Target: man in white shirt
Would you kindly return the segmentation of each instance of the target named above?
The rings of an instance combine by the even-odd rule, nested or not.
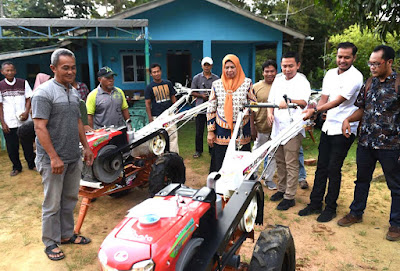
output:
[[[347,139],[342,133],[342,122],[358,108],[354,104],[360,89],[363,83],[363,75],[352,65],[356,58],[357,48],[353,43],[347,42],[338,44],[336,62],[338,67],[330,70],[326,74],[323,81],[322,94],[320,101],[315,109],[308,109],[305,119],[307,119],[318,112],[327,111],[327,116],[321,131],[318,160],[313,189],[310,195],[310,204],[299,212],[299,216],[307,216],[313,214],[320,214],[317,219],[318,222],[327,222],[336,217],[337,199],[339,195],[341,182],[341,169],[349,149],[354,141],[359,121],[351,123],[351,136]],[[322,212],[323,199],[325,194],[328,178],[329,180],[328,189],[325,198],[326,207]]]
[[[27,81],[19,78],[15,78],[16,72],[15,65],[11,62],[7,61],[2,63],[1,68],[1,72],[5,78],[0,83],[0,120],[6,143],[8,154],[13,166],[10,176],[15,176],[23,170],[19,156],[19,146],[20,140],[17,134],[18,127],[29,118],[31,103],[30,99],[32,95],[32,91]],[[21,140],[21,144],[23,149],[25,158],[28,164],[29,169],[35,169],[34,159],[36,158],[33,149],[33,144],[31,140],[27,141]]]
[[[281,67],[283,72],[277,76],[274,81],[267,101],[279,105],[279,109],[268,108],[268,122],[272,127],[271,138],[273,139],[284,129],[290,125],[294,117],[301,115],[303,110],[300,108],[305,108],[311,92],[310,84],[304,75],[297,72],[301,65],[297,54],[293,52],[289,52],[282,56]],[[297,188],[299,169],[299,151],[303,137],[305,137],[305,133],[304,130],[294,137],[285,144],[279,146],[275,155],[277,165],[278,179],[278,192],[271,196],[271,201],[278,201],[283,199],[277,206],[277,210],[287,210],[295,205],[295,196]],[[286,95],[289,102],[298,104],[300,107],[293,109],[288,109],[287,104],[283,96]]]

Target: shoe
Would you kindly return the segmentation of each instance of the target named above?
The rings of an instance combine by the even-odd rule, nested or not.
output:
[[[10,172],[10,176],[14,176],[18,175],[21,171],[22,170],[17,170],[15,169]]]
[[[310,206],[312,205],[308,205],[303,209],[298,212],[299,217],[300,216],[308,216],[312,214],[320,214],[322,210],[322,208],[317,208],[317,209]]]
[[[347,227],[353,225],[353,224],[362,222],[362,217],[358,217],[353,215],[349,213],[337,222],[338,225],[343,227]]]
[[[198,158],[203,154],[201,152],[197,152],[197,150],[193,156],[193,158]]]
[[[386,239],[390,241],[396,241],[400,240],[400,227],[394,226],[390,226],[386,236]]]
[[[33,171],[37,171],[37,168],[35,167],[31,168],[28,168]]]
[[[309,186],[306,180],[304,179],[300,181],[299,180],[299,185],[301,189],[308,189],[309,187]]]
[[[270,197],[270,201],[280,201],[282,198],[283,200],[284,192],[279,192],[279,191],[277,192]]]
[[[294,199],[290,200],[286,199],[284,199],[277,205],[276,209],[279,210],[287,210],[292,207],[295,206],[295,201]]]
[[[272,181],[268,181],[264,180],[264,185],[270,190],[277,190],[277,188],[276,184]]]
[[[331,221],[332,219],[336,217],[336,212],[328,210],[325,209],[317,218],[317,221],[320,222],[324,223],[327,222]]]

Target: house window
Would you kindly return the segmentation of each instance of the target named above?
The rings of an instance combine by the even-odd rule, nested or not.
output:
[[[125,54],[122,56],[123,83],[124,82],[141,82],[145,81],[145,59],[143,54]]]

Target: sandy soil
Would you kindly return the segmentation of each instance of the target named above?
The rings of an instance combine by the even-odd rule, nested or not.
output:
[[[276,204],[266,199],[264,225],[256,228],[256,238],[267,224],[289,225],[295,241],[296,251],[296,270],[400,270],[400,242],[389,242],[384,239],[387,232],[391,197],[385,182],[372,182],[368,205],[363,223],[357,224],[347,228],[342,228],[336,225],[336,221],[348,212],[348,208],[353,196],[355,173],[355,166],[351,165],[343,168],[344,175],[339,203],[338,216],[335,220],[325,224],[317,223],[315,215],[308,217],[300,217],[296,214],[308,201],[310,190],[298,190],[296,206],[284,212],[276,211]],[[43,251],[44,247],[41,241],[41,213],[42,191],[41,178],[36,172],[25,170],[16,177],[9,177],[10,165],[6,152],[0,151],[0,202],[0,270],[98,270],[97,257],[98,248],[105,237],[124,216],[127,210],[147,197],[147,189],[135,189],[126,196],[116,199],[107,196],[98,199],[91,206],[82,228],[82,234],[92,238],[92,243],[86,246],[64,245],[62,248],[67,256],[64,260],[57,262],[49,261]],[[205,184],[205,177],[187,168],[187,186],[200,187]],[[248,240],[242,250],[242,260],[250,261],[254,243]],[[312,184],[315,167],[307,167],[308,181]],[[268,199],[272,195],[273,191],[265,190]],[[76,207],[76,216],[79,211]]]

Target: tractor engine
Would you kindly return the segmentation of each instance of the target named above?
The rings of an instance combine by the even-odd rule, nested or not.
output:
[[[188,188],[178,184],[171,184],[153,198],[148,199],[130,210],[124,220],[119,223],[103,242],[98,255],[102,270],[183,270],[188,266],[193,254],[202,243],[203,238],[195,238],[203,228],[210,229],[208,222],[215,221],[216,215],[216,195],[214,190],[204,187],[200,190]]]
[[[95,158],[92,166],[88,166],[84,165],[82,172],[82,178],[84,181],[95,182],[111,183],[117,179],[122,173],[124,166],[124,162],[130,155],[130,146],[129,142],[131,141],[129,137],[133,136],[133,132],[127,132],[127,127],[120,127],[118,128],[111,127],[107,128],[102,128],[86,134],[87,140]]]

